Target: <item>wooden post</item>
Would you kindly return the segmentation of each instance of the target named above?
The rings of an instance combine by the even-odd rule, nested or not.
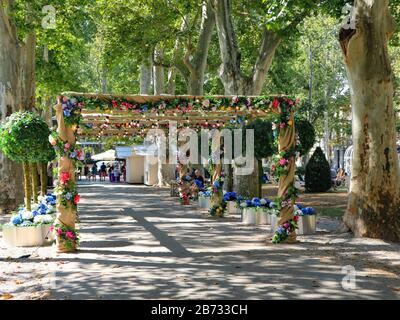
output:
[[[287,175],[281,175],[279,181],[278,198],[281,198],[286,204],[281,209],[278,224],[282,225],[294,218],[294,210],[295,200],[293,197],[289,197],[288,194],[289,188],[294,187],[295,163],[295,156],[294,154],[288,159],[289,163],[287,167]],[[292,125],[288,125],[285,127],[280,129],[279,140],[279,152],[293,150],[295,147],[295,130],[294,115],[293,111],[291,111],[289,119]],[[296,230],[289,235],[288,239],[284,242],[288,243],[292,243],[297,242],[296,237]]]
[[[76,140],[74,132],[71,127],[66,126],[64,122],[64,116],[62,106],[60,100],[54,108],[56,112],[56,116],[58,124],[57,132],[60,139],[67,143],[67,142],[74,146]],[[75,223],[77,215],[77,210],[73,208],[69,207],[68,208],[63,205],[60,200],[60,197],[57,198],[57,217],[54,225],[61,224],[67,227],[75,229]],[[74,183],[76,180],[74,163],[70,158],[66,157],[61,157],[58,162],[59,175],[58,184],[60,184],[60,176],[64,173],[69,173],[70,179]],[[65,247],[59,237],[56,238],[57,248],[57,252],[71,252],[76,251],[76,247],[69,248],[65,248]]]

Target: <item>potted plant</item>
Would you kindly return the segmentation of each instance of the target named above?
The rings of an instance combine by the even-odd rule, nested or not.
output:
[[[296,231],[298,235],[305,235],[314,234],[316,231],[316,218],[315,209],[312,207],[304,207],[297,203],[294,207],[294,212],[297,224],[297,231]],[[271,228],[272,232],[276,232],[278,228],[279,211],[275,209],[276,213],[271,215]]]
[[[226,192],[224,195],[224,201],[228,202],[227,203],[227,208],[228,214],[241,214],[241,210],[239,205],[239,208],[237,205],[238,197],[236,192]]]
[[[56,209],[55,210],[56,200],[56,196],[53,194],[48,194],[44,197],[39,197],[39,203],[31,205],[31,211],[22,205],[10,218],[10,222],[2,226],[3,232],[3,240],[7,245],[15,247],[24,247],[41,246],[47,243],[53,242],[54,238],[51,232],[51,224],[54,222]]]
[[[211,207],[211,195],[212,195],[211,191],[207,190],[205,191],[203,191],[199,192],[199,197],[198,199],[199,203],[199,207],[208,211]]]
[[[239,205],[243,210],[242,218],[242,222],[246,224],[265,225],[270,223],[270,213],[268,210],[271,201],[267,199],[254,198],[251,200],[246,200]]]
[[[298,235],[307,235],[314,234],[316,231],[316,212],[314,208],[312,207],[303,207],[302,205],[298,204],[296,205],[295,206],[295,214],[299,217],[298,222],[298,232],[297,230]]]

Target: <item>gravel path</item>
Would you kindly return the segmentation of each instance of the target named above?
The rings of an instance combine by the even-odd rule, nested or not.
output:
[[[317,235],[300,237],[301,244],[291,245],[272,245],[269,241],[271,236],[269,226],[255,227],[242,225],[238,217],[215,219],[203,216],[195,205],[181,206],[176,198],[169,198],[169,190],[142,186],[99,184],[92,183],[79,186],[83,198],[80,207],[81,229],[81,248],[77,254],[54,254],[52,247],[8,249],[0,242],[0,299],[319,299],[400,299],[400,245],[369,239],[356,239],[347,234],[338,234],[334,232],[340,224],[339,220],[319,217]],[[355,288],[342,283],[347,270],[355,269]]]

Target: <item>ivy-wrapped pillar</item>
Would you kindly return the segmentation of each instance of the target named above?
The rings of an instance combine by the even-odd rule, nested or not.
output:
[[[292,243],[297,242],[296,237],[296,231],[295,227],[296,223],[294,219],[294,208],[296,197],[296,190],[294,187],[295,165],[296,158],[295,155],[295,126],[293,109],[292,111],[291,109],[284,127],[279,130],[279,151],[282,158],[280,158],[287,162],[284,164],[286,168],[285,174],[280,175],[279,182],[278,197],[281,206],[278,224],[280,228],[284,227],[285,233],[288,229],[289,235],[281,242]]]
[[[77,250],[77,236],[75,230],[75,224],[77,216],[77,198],[76,183],[75,168],[73,160],[68,156],[68,152],[64,152],[68,149],[72,150],[75,146],[76,140],[74,131],[72,127],[65,124],[62,103],[60,102],[54,107],[58,124],[57,132],[59,144],[64,150],[62,150],[58,160],[58,180],[56,188],[57,196],[57,216],[54,225],[54,231],[56,235],[57,252],[72,252]]]

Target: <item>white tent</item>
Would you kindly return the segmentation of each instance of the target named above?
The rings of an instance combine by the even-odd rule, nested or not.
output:
[[[102,153],[97,154],[92,156],[91,159],[97,161],[113,161],[116,159],[116,155],[115,150],[110,149]]]

